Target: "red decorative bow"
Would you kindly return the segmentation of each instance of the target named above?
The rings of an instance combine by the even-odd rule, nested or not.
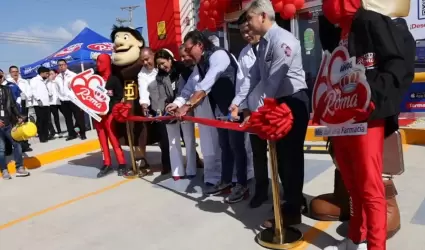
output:
[[[248,122],[250,129],[255,133],[261,138],[267,140],[278,140],[282,138],[288,134],[292,127],[293,123],[293,118],[292,113],[290,109],[286,103],[278,104],[275,99],[269,98],[264,99],[264,106],[260,107],[257,112],[253,112]]]
[[[127,121],[129,117],[131,108],[132,107],[131,104],[127,103],[118,103],[113,107],[112,114],[115,120],[122,123]]]

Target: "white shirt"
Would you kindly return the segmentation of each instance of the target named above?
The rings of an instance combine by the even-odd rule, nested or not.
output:
[[[240,87],[241,87],[244,81],[246,76],[248,75],[250,71],[257,59],[254,52],[252,45],[248,43],[248,45],[244,47],[240,53],[238,60],[239,65],[242,72],[242,77],[237,76],[236,87],[236,95],[241,91]],[[264,102],[265,95],[263,83],[259,82],[252,91],[240,105],[240,109],[244,109],[247,108],[252,111],[256,111],[259,107],[263,106]],[[258,43],[257,45],[256,45],[258,50]]]
[[[148,89],[149,85],[154,82],[156,81],[156,77],[158,72],[156,68],[150,71],[143,67],[139,73],[138,76],[138,83],[139,97],[139,101],[140,105],[145,104],[150,105],[150,95]]]
[[[41,102],[41,106],[49,106],[49,93],[46,82],[40,75],[37,75],[37,76],[31,79],[30,82],[31,87],[33,95],[33,106],[40,106],[39,102]]]
[[[31,87],[28,81],[19,77],[17,81],[16,81],[11,77],[6,80],[8,81],[17,84],[21,91],[21,97],[20,95],[21,100],[30,100],[32,95],[31,92]],[[27,107],[29,106],[28,102],[27,104],[26,103]]]
[[[70,94],[72,93],[70,88],[70,84],[72,80],[76,75],[77,74],[67,69],[64,73],[59,73],[55,79],[58,85],[58,96],[61,101],[70,101]]]
[[[52,81],[48,80],[47,83],[47,87],[50,95],[49,102],[50,105],[60,105],[59,92],[59,88],[58,83],[54,80]]]

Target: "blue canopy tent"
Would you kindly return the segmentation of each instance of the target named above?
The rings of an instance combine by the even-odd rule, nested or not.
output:
[[[73,40],[51,55],[34,63],[21,67],[20,70],[22,78],[28,79],[37,75],[37,69],[42,66],[52,69],[57,69],[57,61],[64,58],[67,62],[70,69],[75,72],[80,72],[83,70],[90,68],[94,68],[95,64],[95,60],[98,55],[103,53],[106,54],[111,54],[113,49],[113,45],[110,40],[100,35],[89,28],[84,28]]]

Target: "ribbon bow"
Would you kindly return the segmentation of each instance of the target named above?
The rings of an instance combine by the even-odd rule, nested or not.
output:
[[[122,123],[127,121],[129,117],[131,108],[132,107],[131,104],[127,103],[118,103],[113,107],[112,114],[115,120],[118,122]]]
[[[293,123],[293,117],[292,113],[290,109],[286,103],[278,104],[275,99],[269,98],[264,99],[264,106],[260,107],[257,112],[253,112],[248,122],[251,131],[256,134],[261,138],[267,140],[278,140],[282,138],[288,134],[292,127]]]

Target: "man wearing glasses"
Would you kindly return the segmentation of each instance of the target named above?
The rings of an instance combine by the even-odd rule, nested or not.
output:
[[[57,81],[59,89],[59,98],[61,102],[61,108],[64,115],[67,129],[68,133],[67,141],[77,139],[77,133],[74,129],[74,123],[72,118],[73,116],[79,129],[80,136],[81,140],[86,140],[86,132],[85,119],[84,112],[76,105],[71,101],[69,96],[71,92],[70,85],[72,80],[76,74],[68,69],[68,65],[64,59],[58,60],[59,72],[55,80]]]
[[[193,82],[195,87],[192,96],[184,103],[180,103],[169,107],[169,112],[176,111],[177,116],[184,116],[195,107],[207,96],[215,117],[225,117],[233,115],[234,119],[239,115],[232,112],[235,106],[240,104],[239,100],[234,100],[235,96],[236,80],[238,65],[229,52],[213,45],[211,41],[203,34],[199,30],[189,32],[185,37],[184,44],[186,53],[192,58],[196,65],[188,81]],[[213,195],[217,195],[225,193],[231,190],[231,195],[227,198],[227,202],[234,203],[241,201],[248,197],[247,178],[247,154],[245,146],[245,133],[223,129],[218,129],[218,139],[221,151],[221,181],[207,190],[206,194]],[[232,178],[234,166],[236,166],[237,178],[237,185],[232,189]],[[177,110],[177,106],[181,106]]]

